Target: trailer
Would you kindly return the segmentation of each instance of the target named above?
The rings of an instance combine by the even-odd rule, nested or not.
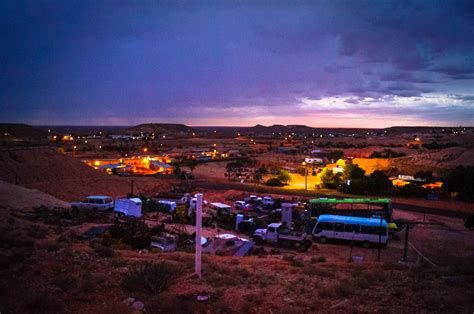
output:
[[[117,217],[124,216],[141,217],[142,215],[142,203],[141,199],[137,198],[119,198],[115,200],[114,215]]]

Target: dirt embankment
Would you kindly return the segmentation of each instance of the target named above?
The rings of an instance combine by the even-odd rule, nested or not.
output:
[[[25,188],[20,186],[11,184],[6,182],[0,181],[0,208],[5,209],[29,209],[43,205],[52,208],[60,207],[65,208],[69,207],[69,204],[54,197],[37,190]]]
[[[65,201],[77,200],[88,195],[109,195],[113,197],[126,194],[131,192],[133,180],[133,192],[150,194],[169,189],[169,181],[150,177],[117,177],[93,169],[82,163],[81,161],[48,149],[37,149],[35,150],[13,150],[0,152],[0,180],[38,190]]]

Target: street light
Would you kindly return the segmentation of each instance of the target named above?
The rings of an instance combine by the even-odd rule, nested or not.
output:
[[[308,175],[307,168],[307,164],[304,160],[302,163],[302,164],[305,168],[305,189],[307,192],[307,173]]]
[[[77,146],[74,145],[73,148],[73,158],[75,158],[75,153]]]

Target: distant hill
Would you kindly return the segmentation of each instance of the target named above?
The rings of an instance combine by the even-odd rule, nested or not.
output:
[[[149,123],[147,124],[141,124],[127,129],[126,131],[133,133],[138,133],[142,132],[144,133],[167,134],[185,134],[190,133],[194,130],[184,124],[177,124],[155,123]]]
[[[26,124],[6,123],[0,123],[0,134],[3,134],[1,135],[7,134],[14,137],[21,138],[31,138],[44,136],[48,133],[46,131],[40,130],[36,128]]]

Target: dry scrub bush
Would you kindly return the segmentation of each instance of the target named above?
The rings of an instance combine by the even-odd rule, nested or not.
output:
[[[46,242],[39,244],[37,244],[37,249],[40,250],[45,250],[49,252],[54,252],[58,251],[63,248],[64,248],[64,245],[55,241],[46,241]]]
[[[112,257],[115,255],[115,251],[110,247],[104,246],[99,244],[95,244],[97,245],[94,245],[94,251],[98,256],[103,257]]]
[[[131,292],[139,292],[157,294],[166,289],[171,284],[172,280],[178,277],[182,273],[182,269],[173,263],[163,261],[154,264],[152,263],[137,264],[132,266],[122,281],[122,286],[123,290]]]
[[[28,295],[24,301],[26,306],[27,313],[59,313],[64,311],[62,302],[52,295],[48,293],[38,293],[40,294]]]
[[[55,286],[59,287],[62,291],[66,291],[73,287],[76,283],[77,282],[76,278],[72,275],[65,273],[59,273],[53,278],[52,282]]]
[[[41,239],[45,238],[48,234],[49,232],[47,228],[44,228],[38,225],[31,225],[27,232],[27,235],[33,238],[37,239]]]

